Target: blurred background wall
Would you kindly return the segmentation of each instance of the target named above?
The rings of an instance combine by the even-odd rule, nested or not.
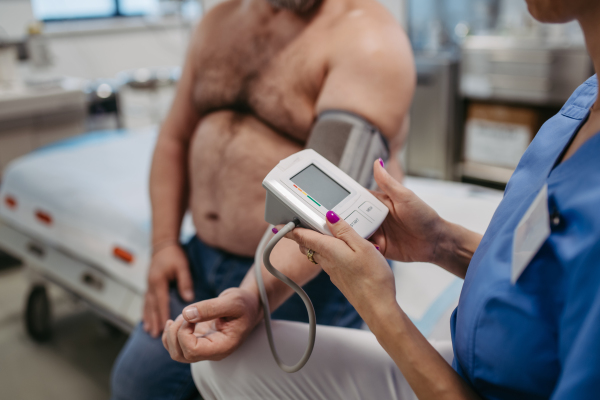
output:
[[[584,46],[582,35],[577,24],[548,25],[537,23],[528,13],[524,0],[380,0],[408,32],[415,53],[419,80],[411,117],[411,134],[405,153],[399,156],[410,174],[441,179],[460,180],[501,187],[507,182],[518,159],[543,121],[556,112],[569,95],[592,71]],[[169,105],[192,28],[202,14],[220,0],[119,0],[118,17],[109,17],[116,12],[108,7],[116,0],[94,0],[73,8],[74,1],[26,0],[0,0],[0,41],[18,41],[22,61],[16,67],[19,77],[31,86],[47,83],[60,78],[76,78],[85,93],[88,113],[83,130],[90,130],[121,127],[130,128],[160,123]],[[27,60],[26,49],[43,48],[37,61]],[[23,149],[13,154],[18,155],[36,145],[19,145]],[[79,18],[87,12],[103,18]],[[31,26],[35,20],[45,20],[44,26]],[[65,129],[73,133],[82,128]]]

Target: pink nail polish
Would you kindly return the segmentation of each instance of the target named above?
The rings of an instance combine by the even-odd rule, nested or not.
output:
[[[379,160],[381,167],[385,168],[384,162],[381,157],[380,159],[379,157]]]
[[[326,213],[326,217],[329,222],[333,224],[337,223],[338,222],[340,218],[339,217],[336,213],[332,211],[329,211]]]
[[[276,234],[278,233],[278,229],[274,227],[273,226],[272,231],[275,235]]]
[[[378,250],[380,250],[380,246],[376,244],[375,243],[375,248]]]

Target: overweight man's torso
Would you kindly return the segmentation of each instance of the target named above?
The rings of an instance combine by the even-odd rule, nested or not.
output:
[[[210,36],[196,44],[191,53],[196,64],[193,102],[201,117],[191,141],[189,160],[190,206],[198,236],[207,244],[239,255],[252,256],[267,225],[264,219],[265,192],[261,185],[262,180],[280,160],[302,149],[310,131],[314,118],[315,103],[324,77],[326,37],[319,13],[309,23],[287,11],[272,11],[266,0],[263,7],[252,7],[252,11],[244,9],[244,1],[232,1],[219,6],[206,16],[210,19]]]
[[[189,156],[190,206],[199,238],[207,244],[239,255],[252,256],[267,225],[264,219],[265,192],[261,185],[262,180],[280,160],[302,149],[315,119],[315,107],[327,70],[328,33],[338,16],[328,13],[327,3],[310,19],[303,19],[287,11],[273,11],[265,0],[261,7],[251,6],[252,10],[244,9],[249,2],[235,0],[218,6],[203,23],[210,24],[209,36],[195,44],[191,54],[196,65],[193,95],[193,103],[201,118],[192,137]],[[353,7],[349,0],[334,0],[338,2],[332,11]]]

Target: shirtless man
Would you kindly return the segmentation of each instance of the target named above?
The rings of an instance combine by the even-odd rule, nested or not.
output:
[[[117,399],[142,398],[188,398],[197,395],[188,365],[172,361],[158,337],[168,319],[177,317],[185,306],[195,301],[203,323],[193,325],[202,333],[211,328],[192,349],[170,355],[183,362],[224,358],[236,349],[262,317],[259,296],[251,267],[256,246],[268,225],[264,220],[265,191],[261,186],[262,179],[282,159],[302,149],[318,114],[332,109],[349,111],[359,115],[377,127],[388,140],[393,152],[402,142],[400,131],[414,91],[415,75],[410,47],[403,31],[390,14],[375,0],[230,0],[215,7],[206,14],[194,33],[173,106],[161,130],[155,151],[150,180],[153,220],[153,256],[149,274],[142,326],[133,333],[115,364],[112,379],[113,397]],[[296,243],[286,240],[279,243],[272,257],[275,265],[289,277],[302,284],[314,303],[319,324],[359,327],[362,321],[325,274],[298,253]],[[274,318],[307,321],[306,311],[300,299],[291,295],[289,288],[264,271],[265,282]],[[198,235],[181,247],[178,240],[182,217],[189,206]],[[176,325],[170,320],[166,328]]]

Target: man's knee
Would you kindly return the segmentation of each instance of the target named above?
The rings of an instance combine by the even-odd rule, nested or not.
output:
[[[111,395],[113,400],[152,399],[187,398],[186,393],[192,394],[196,392],[191,376],[189,365],[173,361],[163,346],[160,338],[153,338],[144,331],[139,325],[134,331],[114,364],[111,376]]]

